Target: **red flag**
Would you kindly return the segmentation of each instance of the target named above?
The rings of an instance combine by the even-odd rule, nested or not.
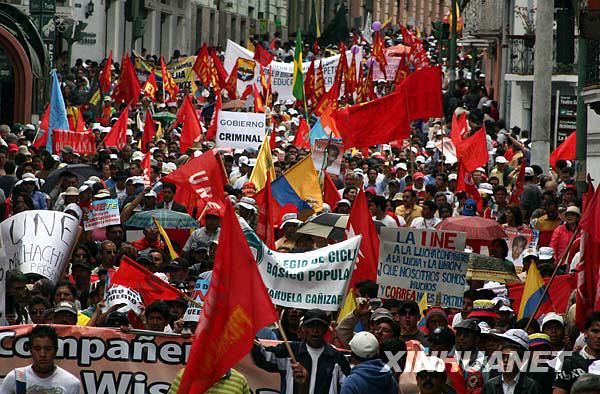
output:
[[[270,108],[272,107],[272,79],[273,69],[271,68],[270,67],[269,72],[267,84],[267,91],[265,94],[265,105]]]
[[[39,127],[40,133],[36,139],[33,144],[35,148],[39,149],[46,146],[47,142],[47,131],[49,126],[50,106],[51,105],[47,105],[41,120]]]
[[[126,55],[122,62],[120,75],[111,97],[112,97],[118,105],[122,102],[131,103],[137,103],[141,88],[138,78],[132,63],[128,55]]]
[[[464,136],[468,133],[468,129],[467,114],[463,113],[457,116],[456,112],[453,114],[450,135],[450,137],[455,147],[459,145],[464,138]]]
[[[356,84],[356,92],[357,94],[355,102],[357,104],[359,104],[367,101],[366,88],[365,84],[365,80],[362,69],[362,66],[361,66],[358,73]]]
[[[127,287],[138,292],[142,298],[146,306],[155,301],[162,300],[174,300],[178,298],[187,298],[182,292],[161,279],[146,268],[126,256],[123,256],[118,269],[110,278],[110,286],[120,285]]]
[[[371,65],[368,69],[367,76],[365,80],[365,90],[366,98],[367,96],[370,100],[374,100],[378,98],[375,92],[373,78],[373,64],[371,64]]]
[[[472,199],[476,201],[477,205],[478,211],[483,211],[483,200],[473,179],[471,172],[466,169],[461,159],[458,160],[459,166],[457,178],[457,183],[456,190],[466,192],[467,196]]]
[[[484,126],[482,128],[470,136],[461,141],[458,145],[456,145],[457,156],[462,160],[466,170],[470,172],[474,171],[476,168],[485,166],[489,160],[489,156],[487,148],[486,132]]]
[[[316,101],[320,100],[321,98],[325,93],[324,71],[323,70],[322,61],[319,61],[319,66],[317,71],[316,74],[314,86],[314,97]]]
[[[175,98],[179,91],[178,87],[169,71],[167,69],[165,65],[163,57],[160,57],[161,69],[162,81],[164,89],[169,95],[171,98]]]
[[[519,198],[523,192],[524,188],[524,180],[525,176],[526,160],[523,158],[517,177],[516,181],[511,193],[510,199],[510,203],[518,205],[519,203]]]
[[[256,229],[256,233],[260,238],[271,250],[275,250],[275,235],[274,230],[275,224],[279,215],[280,208],[273,196],[271,189],[271,175],[269,171],[267,171],[267,180],[265,183],[265,187],[258,192],[254,197],[258,210],[258,224]]]
[[[208,150],[200,156],[193,158],[173,172],[162,178],[163,181],[173,183],[177,185],[176,201],[183,204],[188,201],[192,201],[192,205],[195,206],[194,200],[201,199],[205,201],[211,201],[216,202],[224,200],[224,188],[227,183],[227,179],[222,165],[220,161],[212,150]],[[192,197],[191,200],[187,197]]]
[[[316,78],[314,64],[314,59],[313,59],[304,77],[304,86],[305,96],[308,102],[309,100],[314,107],[315,101],[315,80]]]
[[[141,151],[146,154],[148,150],[146,145],[153,139],[156,134],[156,130],[154,122],[151,114],[149,110],[147,110],[146,115],[141,143]]]
[[[177,114],[177,123],[183,123],[180,140],[180,152],[185,153],[188,148],[192,147],[194,143],[202,134],[202,128],[196,113],[194,106],[191,101],[189,95],[186,95],[183,101],[183,103]]]
[[[143,90],[143,94],[148,97],[153,101],[156,99],[156,93],[158,89],[156,81],[156,77],[154,71],[152,70],[142,89]]]
[[[323,201],[329,205],[333,210],[337,204],[341,199],[340,193],[331,178],[328,173],[324,173],[323,190]]]
[[[277,147],[276,142],[276,132],[277,131],[273,130],[269,133],[269,146],[271,150],[273,150]]]
[[[218,114],[222,107],[222,98],[220,92],[216,92],[216,101],[212,116],[211,121],[208,127],[206,135],[206,139],[209,140],[214,141],[216,137],[217,126],[218,118]]]
[[[306,149],[310,150],[311,146],[310,145],[309,131],[310,133],[309,127],[305,119],[301,117],[300,123],[297,129],[295,137],[293,143],[294,146],[301,149]]]
[[[254,103],[254,109],[256,113],[264,113],[265,109],[262,100],[262,98],[255,84],[254,83],[252,84]]]
[[[215,90],[221,90],[226,84],[227,78],[228,80],[228,75],[222,63],[217,55],[215,50],[213,49],[209,52],[212,60],[212,67],[211,69],[215,80],[213,86]]]
[[[408,76],[410,72],[408,65],[406,61],[406,56],[402,55],[400,59],[400,62],[394,78],[394,83],[396,87],[397,88]]]
[[[323,94],[317,105],[315,107],[313,112],[315,116],[321,116],[324,111],[330,106],[333,108],[337,107],[337,103],[339,95],[340,86],[341,82],[335,79],[333,84],[327,93]]]
[[[109,93],[111,85],[112,67],[113,60],[112,57],[112,50],[111,50],[102,71],[99,76],[99,82],[101,94]]]
[[[106,147],[115,147],[120,151],[127,143],[127,138],[126,134],[127,130],[127,123],[129,112],[128,107],[126,107],[121,114],[118,119],[112,127],[110,131],[106,136],[103,142]]]
[[[356,63],[356,57],[353,52],[350,66],[347,71],[345,75],[345,94],[347,98],[351,98],[356,90],[357,86]]]
[[[536,319],[541,315],[550,312],[565,311],[572,291],[576,286],[577,281],[576,274],[568,274],[564,275],[557,275],[551,286],[548,289],[548,302],[543,302],[535,316]],[[522,299],[524,288],[524,282],[519,284],[507,284],[508,295],[511,300],[513,300],[512,307],[515,310],[519,310],[520,304]],[[550,278],[543,278],[544,282],[547,284]]]
[[[227,79],[224,87],[228,94],[229,99],[234,101],[237,97],[238,66],[236,61]]]
[[[260,43],[255,46],[255,50],[253,58],[255,60],[263,67],[267,67],[270,64],[274,57],[270,52],[263,48],[261,44]]]
[[[144,183],[144,186],[147,187],[151,186],[151,180],[150,176],[151,172],[151,155],[149,152],[144,155],[144,157],[140,164],[141,169],[142,167],[142,175]]]
[[[81,109],[77,108],[77,119],[76,124],[75,131],[80,132],[84,132],[85,130],[85,122],[83,118]]]
[[[316,40],[313,42],[312,51],[313,49],[313,53],[316,57],[320,52],[320,48],[318,42],[318,40]]]
[[[200,50],[200,51],[193,66],[192,67],[195,72],[204,86],[204,87],[208,87],[210,83],[210,60],[208,52],[207,44],[205,42]]]
[[[347,225],[347,233],[348,237],[360,234],[363,236],[360,247],[359,256],[348,288],[354,288],[355,283],[359,281],[366,280],[377,281],[377,271],[379,252],[379,238],[368,205],[366,195],[361,187],[359,192],[353,203]]]
[[[593,196],[587,198],[586,207],[583,213],[579,222],[580,228],[584,231],[596,242],[600,242],[600,220],[597,219],[600,217],[600,186],[594,193],[592,188]],[[589,187],[588,190],[589,193]]]
[[[574,160],[576,157],[576,132],[572,132],[550,155],[550,164],[552,168],[556,169],[556,162],[559,160]]]
[[[343,41],[339,46],[340,59],[339,58],[334,79],[334,83],[338,81],[341,84],[346,73],[348,66],[346,52],[347,49]]]
[[[232,367],[251,351],[256,332],[277,320],[277,314],[263,282],[255,260],[243,234],[233,208],[227,203],[222,221],[222,228],[217,249],[211,283],[206,298],[187,364],[179,389],[179,394],[194,393],[203,393],[217,381]],[[236,249],[230,246],[237,245]]]
[[[385,57],[384,48],[384,41],[381,32],[377,31],[374,38],[373,43],[373,51],[372,55],[377,62],[379,67],[383,74],[385,79],[387,79],[386,71],[387,61]]]
[[[253,84],[251,85],[247,85],[240,98],[240,100],[245,101],[253,92]]]

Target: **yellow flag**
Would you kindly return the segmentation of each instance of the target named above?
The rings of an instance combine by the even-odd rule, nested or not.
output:
[[[158,122],[158,124],[155,137],[156,139],[157,140],[162,139],[164,131],[163,130],[162,126],[162,122]]]
[[[265,185],[267,178],[267,172],[270,173],[270,179],[275,180],[275,173],[272,156],[269,143],[270,138],[270,134],[266,134],[257,157],[255,165],[250,177],[249,181],[255,185],[257,191],[260,191]]]
[[[255,51],[255,47],[254,45],[249,38],[247,38],[246,43],[246,49],[253,52]]]
[[[338,319],[336,323],[339,324],[343,318],[354,311],[357,307],[357,302],[354,294],[353,289],[350,289],[338,316]]]
[[[418,304],[420,313],[423,318],[424,316],[424,311],[427,310],[428,304],[428,296],[427,292],[424,292]]]
[[[163,238],[168,249],[170,254],[171,260],[178,258],[179,256],[175,250],[174,249],[172,245],[169,237],[165,230],[159,222],[154,216],[153,220],[158,231]]]

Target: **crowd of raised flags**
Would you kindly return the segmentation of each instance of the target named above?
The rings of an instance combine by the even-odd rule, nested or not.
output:
[[[168,67],[184,55],[176,54],[168,65],[162,56],[145,58],[154,67],[148,75],[141,73],[134,55],[125,54],[118,65],[111,54],[101,65],[88,61],[53,71],[50,100],[39,126],[0,125],[0,184],[3,220],[45,209],[73,215],[83,226],[97,211],[96,202],[114,198],[120,209],[120,223],[81,232],[58,279],[24,269],[25,252],[7,266],[4,317],[7,325],[47,323],[142,329],[194,336],[187,364],[173,385],[179,393],[204,392],[234,376],[238,384],[244,376],[232,369],[249,352],[259,367],[280,375],[282,392],[320,392],[364,393],[370,386],[386,393],[499,392],[576,392],[577,386],[598,384],[597,378],[588,376],[600,356],[598,288],[600,256],[600,197],[591,180],[585,192],[575,188],[574,134],[552,153],[550,173],[530,161],[529,132],[504,124],[479,75],[466,76],[468,67],[461,60],[456,81],[449,82],[447,64],[436,64],[432,43],[403,28],[397,31],[379,29],[369,38],[353,32],[349,53],[344,43],[324,49],[303,42],[299,31],[294,42],[253,42],[254,59],[240,59],[227,71],[220,52],[203,44],[181,88]],[[482,257],[488,266],[469,265],[462,309],[446,308],[426,292],[418,299],[382,299],[377,282],[381,227],[457,230],[467,232],[467,252]],[[280,307],[266,288],[257,265],[263,253],[289,253],[283,264],[298,264],[306,253],[361,235],[359,253],[343,290],[345,296],[339,312]],[[228,112],[263,113],[266,124],[261,144],[243,149],[229,147],[219,136],[219,117]],[[542,372],[532,369],[489,370],[509,364],[505,358],[528,351],[565,352],[561,362]],[[293,98],[282,99],[273,88],[273,60],[293,59],[293,74],[288,76]],[[327,89],[320,58],[339,54],[334,80]],[[385,75],[392,46],[404,45],[395,75]],[[105,294],[121,285],[136,295],[110,304]],[[82,151],[75,131],[94,140],[95,152]],[[320,222],[327,233],[302,232],[307,224]],[[485,227],[494,227],[503,236],[479,238]],[[408,349],[426,361],[394,356]],[[238,83],[246,82],[248,61],[254,68],[246,88],[238,90]],[[83,93],[71,88],[84,77],[88,85]],[[254,338],[283,341],[267,348]],[[373,79],[374,68],[381,70],[384,79]],[[7,242],[9,229],[2,226],[2,241]],[[143,212],[152,211],[151,221],[143,222]],[[197,283],[208,285],[208,293],[198,291]],[[77,103],[86,91],[90,99]],[[492,363],[494,352],[504,355]],[[320,145],[323,159],[315,160]],[[337,226],[343,238],[333,236]]]

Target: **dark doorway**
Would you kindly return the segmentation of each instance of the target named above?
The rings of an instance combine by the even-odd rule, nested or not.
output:
[[[15,79],[13,66],[6,52],[0,47],[0,124],[5,124],[12,125],[14,121]]]

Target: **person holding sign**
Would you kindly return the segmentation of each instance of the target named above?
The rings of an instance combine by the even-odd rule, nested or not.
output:
[[[34,327],[29,334],[29,340],[31,352],[32,362],[30,366],[23,368],[17,368],[11,371],[5,378],[0,389],[0,394],[50,393],[63,394],[76,394],[80,393],[81,385],[78,378],[55,364],[55,359],[58,349],[58,336],[56,332],[52,327],[40,325]]]

